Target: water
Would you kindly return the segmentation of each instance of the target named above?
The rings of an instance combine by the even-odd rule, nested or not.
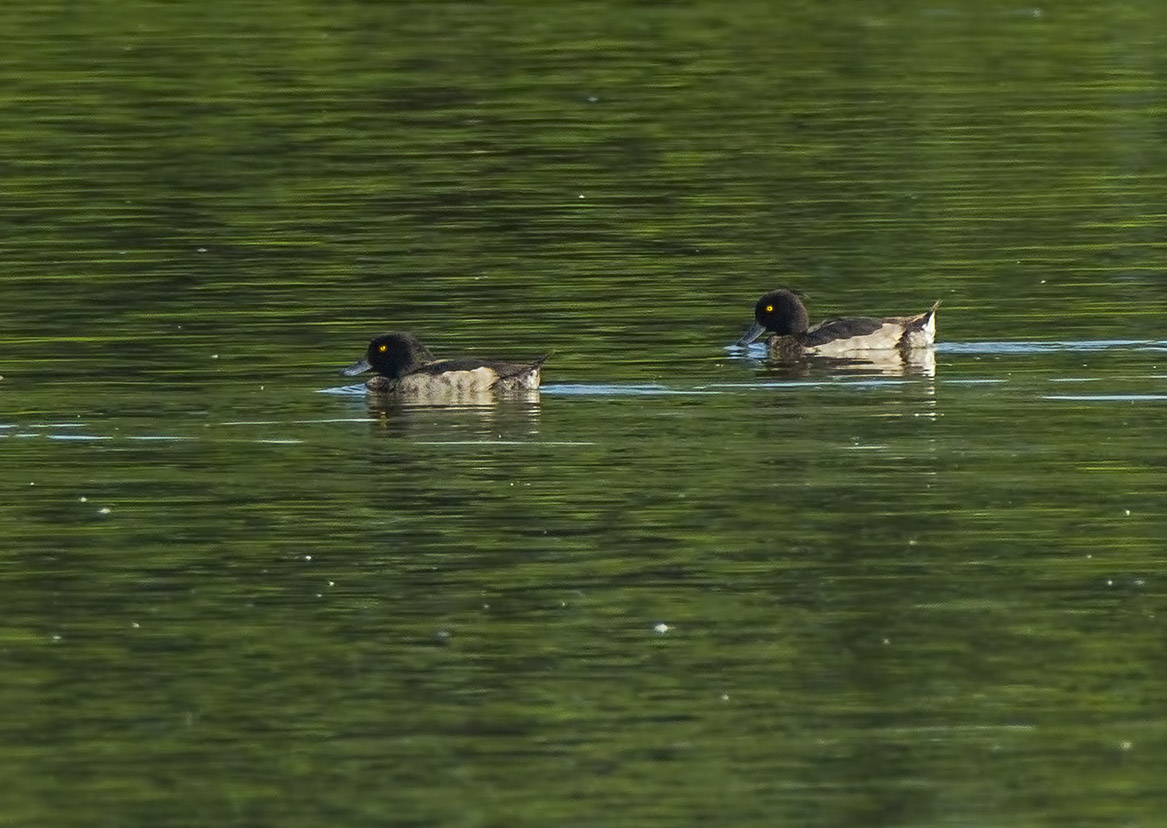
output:
[[[1167,402],[1160,208],[1167,195],[1156,102],[1163,94],[1163,9],[1148,2],[1059,6],[886,4],[692,5],[228,4],[177,7],[115,0],[86,8],[20,1],[3,6],[4,182],[0,381],[0,557],[3,813],[16,825],[303,824],[497,825],[1155,825],[1166,807],[1162,673],[1163,407]],[[920,364],[778,364],[733,347],[760,292],[781,283],[804,291],[812,316],[914,313],[941,299],[938,349]],[[412,329],[440,356],[533,357],[553,349],[539,396],[450,407],[368,399],[339,375],[374,333]]]

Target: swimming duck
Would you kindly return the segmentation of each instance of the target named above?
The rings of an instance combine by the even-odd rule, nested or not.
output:
[[[519,363],[469,358],[438,360],[412,333],[396,332],[376,337],[369,344],[365,357],[341,371],[345,376],[352,376],[372,370],[378,374],[366,381],[366,388],[372,392],[417,397],[441,398],[480,394],[484,392],[538,389],[542,367],[549,354],[527,363]]]
[[[783,354],[813,354],[834,355],[852,353],[858,351],[898,349],[902,351],[930,346],[934,343],[938,301],[926,312],[913,316],[879,318],[857,317],[828,319],[808,328],[808,313],[800,296],[792,290],[778,289],[764,294],[755,305],[755,322],[737,342],[738,347],[747,345],[766,332],[773,332],[767,343],[772,352]]]

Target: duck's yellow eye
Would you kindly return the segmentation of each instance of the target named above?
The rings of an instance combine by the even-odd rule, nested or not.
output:
[[[382,344],[378,346],[378,351],[382,353],[386,352],[387,350],[387,345],[383,344]]]
[[[767,305],[765,309],[766,313],[773,312],[774,308],[773,305]]]

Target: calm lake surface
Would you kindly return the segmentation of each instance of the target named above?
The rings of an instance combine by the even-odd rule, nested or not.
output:
[[[24,826],[297,825],[536,826],[1156,826],[1167,812],[1167,586],[1164,581],[1167,379],[1167,141],[1167,6],[1152,0],[1031,6],[1009,3],[302,3],[14,2],[0,6],[3,195],[0,199],[0,658],[0,822]],[[938,347],[917,365],[780,365],[732,348],[761,292],[781,284],[801,289],[813,315],[918,313],[940,298]],[[376,333],[411,329],[441,356],[534,357],[552,350],[540,395],[483,405],[421,406],[367,398],[338,374]]]

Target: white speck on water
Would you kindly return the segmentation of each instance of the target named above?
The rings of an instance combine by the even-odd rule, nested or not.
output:
[[[882,643],[885,647],[890,645],[890,639],[886,637],[882,639]]]
[[[219,359],[219,354],[212,354],[211,357],[211,359]]]
[[[654,630],[659,634],[664,634],[668,632],[670,627],[666,624],[662,622],[655,625]]]
[[[304,560],[308,561],[312,560],[312,556],[310,554],[306,554],[305,556],[304,554]]]
[[[723,702],[728,702],[730,697],[728,693],[722,693],[720,697]]]
[[[335,582],[331,580],[330,579],[327,583],[329,587],[333,587],[335,586]]]
[[[1107,586],[1113,586],[1114,584],[1113,580],[1108,578],[1106,582]]]
[[[1133,742],[1125,740],[1120,743],[1120,749],[1124,751],[1130,751],[1133,747]]]
[[[111,509],[108,507],[103,507],[98,510],[98,514],[103,515],[107,515],[111,513]]]
[[[86,496],[80,496],[78,501],[84,503],[88,500]]]
[[[201,253],[205,253],[207,252],[207,248],[203,247],[199,247],[198,249],[197,247],[197,252],[201,254]]]
[[[582,200],[583,199],[585,199],[585,195],[583,194],[579,194],[578,198]]]
[[[132,622],[130,626],[134,629],[140,629],[140,624],[137,622]]]
[[[1125,516],[1130,516],[1131,514],[1131,510],[1129,509],[1125,509],[1124,512]]]
[[[50,639],[54,642],[59,642],[62,640],[62,636],[58,634],[53,634]]]

